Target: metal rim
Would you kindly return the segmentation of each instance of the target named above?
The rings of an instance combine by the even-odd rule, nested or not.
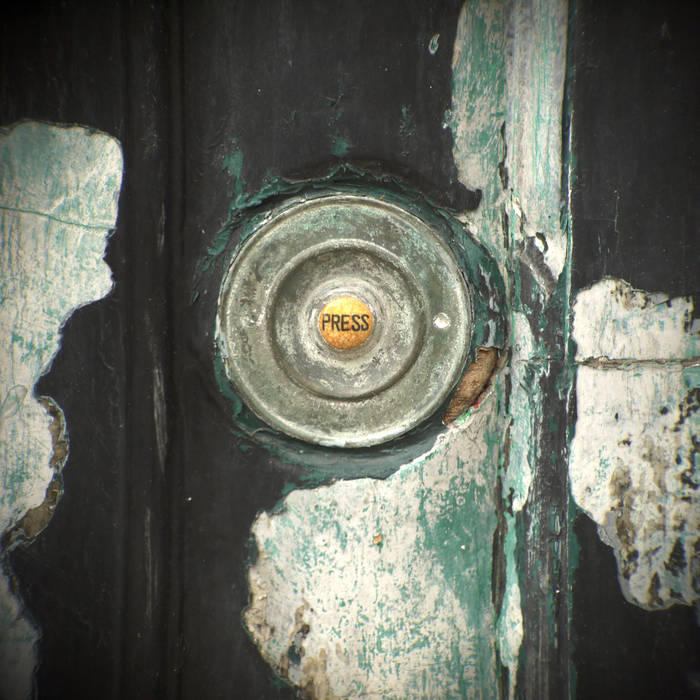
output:
[[[469,346],[471,322],[471,296],[449,246],[419,217],[383,200],[355,195],[328,195],[292,203],[268,217],[232,259],[220,293],[216,335],[229,380],[252,411],[271,426],[295,438],[327,446],[358,447],[378,444],[402,435],[431,415],[450,393],[464,368]],[[341,293],[354,295],[366,302],[376,316],[375,331],[367,342],[352,350],[336,350],[323,342],[313,317],[328,299]],[[433,322],[447,317],[449,323]]]

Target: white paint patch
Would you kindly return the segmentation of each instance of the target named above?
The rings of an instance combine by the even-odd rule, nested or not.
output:
[[[500,615],[497,622],[498,639],[501,663],[509,669],[509,696],[513,698],[515,689],[515,675],[517,671],[520,648],[524,636],[520,589],[517,579],[517,570],[513,567],[507,571],[505,594]],[[516,543],[514,533],[511,540],[506,540],[506,554],[508,558],[515,558]],[[509,533],[513,533],[515,526],[514,517],[508,523]]]
[[[49,429],[50,418],[33,393],[35,383],[48,369],[59,348],[61,327],[76,308],[105,296],[112,287],[110,271],[103,258],[108,231],[115,226],[123,160],[118,142],[109,136],[80,127],[61,127],[27,121],[0,133],[0,399],[3,408],[0,417],[0,532],[4,532],[31,508],[41,504],[53,473],[50,463],[53,447]],[[0,593],[0,696],[10,698],[24,698],[30,694],[35,660],[32,646],[38,635],[20,615],[18,602],[11,595],[4,579]]]
[[[573,336],[578,346],[576,433],[572,443],[569,469],[573,499],[598,525],[601,538],[614,548],[621,587],[626,599],[646,609],[666,608],[675,603],[692,604],[700,599],[700,468],[697,444],[700,401],[700,358],[697,353],[699,339],[698,326],[692,326],[692,300],[645,294],[618,280],[605,280],[579,293],[574,306]]]
[[[504,193],[499,174],[499,164],[505,155],[501,128],[505,120],[505,31],[507,16],[506,2],[498,0],[476,0],[464,3],[459,17],[452,59],[452,106],[445,123],[452,130],[454,142],[453,151],[460,181],[470,190],[482,190],[482,202],[476,211],[465,214],[464,219],[473,235],[484,244],[500,265],[504,279],[508,282],[502,227],[502,208]]]
[[[576,362],[582,362],[602,358],[617,360],[662,360],[685,359],[700,356],[700,328],[693,324],[693,304],[691,299],[685,298],[670,299],[666,294],[651,294],[634,289],[624,281],[612,279],[604,279],[589,289],[578,294],[574,307],[574,332],[577,345]]]
[[[0,696],[9,700],[34,697],[32,671],[36,663],[35,645],[38,640],[37,631],[24,616],[21,603],[11,592],[7,575],[0,575]]]
[[[493,640],[495,623],[490,600],[492,537],[496,522],[493,498],[499,445],[488,445],[497,419],[497,401],[492,394],[464,426],[449,431],[426,458],[406,465],[385,481],[367,479],[339,482],[318,489],[292,492],[284,501],[282,512],[260,515],[252,527],[259,554],[248,575],[252,601],[244,616],[246,626],[267,662],[280,674],[315,698],[355,697],[376,698],[491,697],[496,686]]]
[[[506,163],[511,201],[509,215],[514,220],[512,230],[517,232],[522,242],[532,239],[538,247],[554,280],[558,279],[565,266],[567,254],[567,234],[560,221],[561,193],[562,116],[567,44],[568,4],[565,0],[517,0],[512,3],[509,19],[507,61],[506,67],[507,101],[506,135],[507,151]]]

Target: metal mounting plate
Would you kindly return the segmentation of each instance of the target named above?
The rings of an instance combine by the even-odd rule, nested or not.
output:
[[[326,446],[357,447],[378,444],[404,434],[434,412],[452,390],[465,365],[470,341],[471,309],[468,287],[448,245],[419,217],[383,200],[355,195],[330,195],[295,201],[273,212],[244,244],[231,262],[221,290],[217,319],[217,338],[229,380],[248,406],[266,423],[291,436]],[[367,341],[351,349],[339,350],[322,340],[318,322],[320,310],[332,299],[345,294],[363,301],[374,315],[374,327]]]

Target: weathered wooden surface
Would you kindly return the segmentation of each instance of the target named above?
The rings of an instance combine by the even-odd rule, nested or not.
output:
[[[644,310],[626,309],[609,314],[601,303],[573,319],[590,347],[577,349],[580,359],[608,353],[618,358],[622,340],[614,330],[621,330],[634,345],[623,350],[629,358],[682,359],[678,347],[688,347],[690,329],[676,325],[690,304],[681,298],[697,294],[700,214],[694,203],[700,196],[700,141],[696,125],[700,116],[700,101],[696,87],[700,61],[694,29],[698,22],[698,8],[682,2],[660,3],[617,3],[603,13],[591,3],[576,3],[571,60],[574,71],[572,88],[574,173],[572,185],[573,240],[572,295],[575,310],[604,294],[600,280],[608,276],[641,292],[641,297],[659,295],[671,298],[671,307],[650,305]],[[641,536],[636,585],[660,566],[659,593],[667,601],[667,592],[682,582],[663,566],[678,537],[671,515],[676,497],[690,488],[671,477],[677,468],[670,444],[689,444],[671,427],[678,418],[678,401],[670,403],[683,385],[677,361],[646,365],[643,360],[626,369],[611,366],[609,373],[582,364],[577,371],[576,392],[582,399],[580,419],[585,427],[572,456],[572,484],[577,502],[598,520],[607,519],[603,529],[581,514],[574,521],[576,569],[572,580],[572,665],[576,669],[575,690],[580,697],[697,697],[700,645],[695,610],[679,604],[650,612],[632,604],[632,585],[622,575],[625,551]],[[589,454],[598,448],[613,469],[630,470],[630,478],[617,480],[616,495],[599,484],[590,494],[585,491],[589,470],[601,467],[577,460],[575,452],[587,441]],[[650,521],[672,527],[647,539],[628,519],[631,496],[637,492],[636,506],[650,515],[649,505],[656,499],[661,508]],[[656,453],[631,440],[647,420],[649,425],[640,439],[657,445],[664,456],[665,493],[645,478],[654,470],[642,455]],[[667,326],[652,351],[649,342],[661,318],[671,321],[676,332]],[[600,530],[615,530],[618,520],[622,541],[603,543]],[[612,427],[629,416],[634,412],[631,435]],[[697,474],[697,459],[681,450],[685,468]],[[655,538],[662,548],[643,563],[643,553]],[[605,516],[604,503],[620,505]],[[625,321],[636,318],[636,324],[625,329]],[[595,326],[594,334],[584,331],[586,324]],[[630,457],[626,439],[635,445]],[[656,381],[663,373],[672,381]],[[599,337],[604,344],[592,348]]]
[[[692,342],[691,328],[668,329],[682,317],[697,286],[698,110],[694,12],[686,6],[575,3],[544,2],[224,3],[16,7],[0,27],[0,124],[26,118],[85,125],[110,133],[123,144],[125,175],[116,229],[106,254],[116,285],[107,299],[77,312],[64,327],[60,352],[36,388],[62,406],[71,438],[63,492],[51,524],[32,542],[6,557],[40,638],[39,696],[132,697],[291,697],[294,692],[274,679],[270,666],[320,697],[361,691],[397,695],[691,697],[699,647],[692,608],[665,605],[694,599],[691,525],[695,475],[688,437],[696,428],[682,400],[694,381],[694,349],[670,353],[669,346]],[[343,161],[400,177],[452,212],[500,265],[511,299],[511,354],[480,409],[462,417],[430,454],[383,479],[361,479],[301,490],[303,470],[234,436],[230,402],[222,395],[212,367],[213,317],[224,261],[221,232],[230,215],[275,193],[275,176],[316,178]],[[645,356],[660,308],[631,333],[622,312],[594,302],[605,275],[672,299],[655,353]],[[606,366],[608,333],[584,352],[595,321],[617,324],[639,344],[628,353],[640,368]],[[625,465],[625,439],[640,445],[634,465],[591,479],[587,464],[607,455]],[[619,439],[606,417],[634,413],[634,432],[648,419],[649,430]],[[628,506],[633,491],[662,509],[642,523]],[[419,618],[431,632],[431,644],[420,646],[422,631],[407,626]],[[246,621],[263,655],[240,623],[251,589],[253,596]],[[667,439],[644,448],[644,437],[667,428]],[[634,572],[628,567],[634,551],[650,555]],[[668,413],[654,412],[654,400],[663,393]],[[647,403],[629,401],[640,387]],[[356,618],[342,616],[344,597]],[[676,451],[687,468],[668,462]]]
[[[693,305],[690,299],[644,294],[619,281],[605,280],[578,294],[574,308],[573,335],[577,345],[577,429],[572,443],[569,469],[573,499],[597,523],[602,540],[614,547],[622,590],[627,600],[651,611],[677,604],[693,605],[700,595],[700,480],[694,456],[699,428],[697,412],[700,407],[700,328],[693,321]]]

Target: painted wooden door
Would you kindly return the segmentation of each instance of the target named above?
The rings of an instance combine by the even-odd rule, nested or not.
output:
[[[697,471],[698,346],[692,295],[698,287],[698,55],[693,31],[698,12],[687,6],[538,2],[116,2],[45,4],[6,9],[1,27],[0,102],[3,232],[3,313],[7,313],[3,408],[3,692],[9,697],[370,697],[699,697],[700,645],[694,613],[700,577]],[[320,467],[311,448],[292,459],[239,435],[232,401],[217,376],[213,347],[214,318],[221,279],[238,241],[240,217],[274,202],[301,182],[361,182],[401,181],[462,222],[465,231],[496,263],[507,285],[509,338],[490,390],[417,459],[374,474],[334,480],[346,457]]]

